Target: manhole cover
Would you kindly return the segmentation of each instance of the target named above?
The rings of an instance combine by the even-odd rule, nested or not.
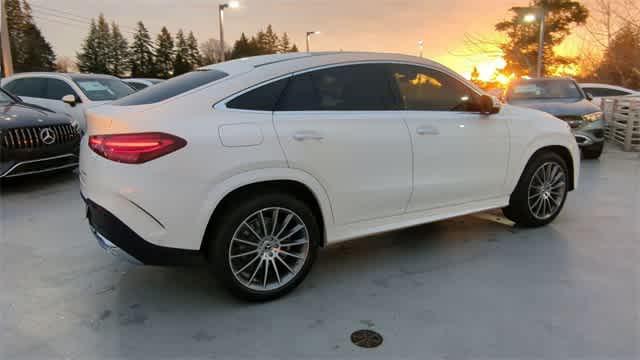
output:
[[[359,330],[351,333],[351,341],[356,345],[360,347],[367,348],[374,348],[379,346],[382,344],[383,340],[382,336],[378,333],[374,331],[370,330]]]

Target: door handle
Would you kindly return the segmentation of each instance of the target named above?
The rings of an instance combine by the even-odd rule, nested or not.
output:
[[[416,129],[417,134],[420,135],[439,135],[439,133],[440,133],[438,129],[432,126],[421,126]]]
[[[324,139],[324,137],[318,133],[317,132],[309,131],[302,131],[295,133],[293,136],[294,140],[299,141],[311,140],[315,140],[319,141]]]

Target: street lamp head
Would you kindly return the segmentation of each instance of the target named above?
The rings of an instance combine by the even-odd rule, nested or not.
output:
[[[320,34],[320,31],[309,31],[308,33],[307,31],[307,36]]]
[[[535,14],[529,13],[530,14],[525,14],[523,17],[523,21],[527,23],[532,23],[536,21],[537,17]]]

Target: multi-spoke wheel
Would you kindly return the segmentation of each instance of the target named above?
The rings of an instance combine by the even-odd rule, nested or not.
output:
[[[512,193],[509,206],[503,209],[503,213],[509,218],[520,225],[527,226],[541,226],[549,223],[558,215],[564,204],[568,189],[569,180],[566,162],[557,154],[548,152],[539,155],[528,164],[514,192]]]
[[[319,233],[318,225],[313,213],[305,203],[286,194],[269,194],[244,200],[242,205],[230,208],[228,216],[224,217],[215,238],[216,243],[214,248],[213,261],[217,273],[236,295],[251,300],[267,300],[275,298],[293,289],[306,275],[314,259]]]

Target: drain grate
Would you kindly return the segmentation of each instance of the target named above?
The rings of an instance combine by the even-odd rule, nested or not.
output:
[[[381,345],[383,341],[383,337],[378,333],[374,331],[370,330],[359,330],[351,333],[351,341],[357,346],[364,348],[373,348],[377,347]]]

